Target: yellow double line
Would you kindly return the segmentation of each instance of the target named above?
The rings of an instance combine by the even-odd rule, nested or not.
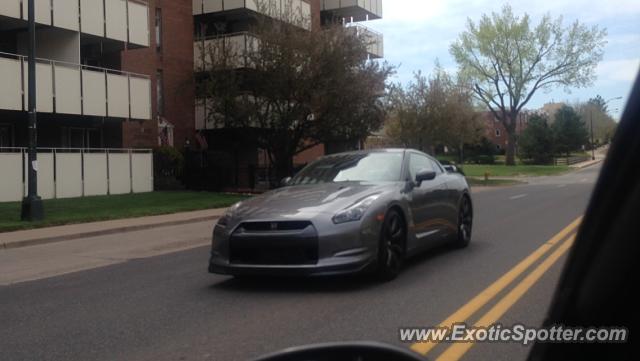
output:
[[[483,316],[476,322],[475,326],[489,326],[494,323],[524,295],[544,274],[571,246],[575,237],[574,232],[583,218],[579,217],[522,261],[446,319],[440,323],[439,327],[451,327],[455,324],[464,322],[484,306],[522,274],[533,264],[541,258],[558,244],[562,244],[532,271],[506,295],[500,300]],[[438,357],[436,361],[449,361],[458,360],[472,347],[474,343],[458,343],[452,345]],[[424,356],[439,343],[435,342],[414,343],[410,348]]]

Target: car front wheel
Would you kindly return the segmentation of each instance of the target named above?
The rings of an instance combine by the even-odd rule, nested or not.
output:
[[[458,216],[458,226],[457,233],[454,240],[454,246],[459,248],[463,248],[469,245],[471,238],[473,219],[473,212],[471,203],[470,199],[466,196],[464,196],[459,207]]]
[[[386,214],[381,232],[378,256],[378,266],[377,273],[379,280],[388,281],[396,278],[399,273],[402,266],[404,244],[406,233],[403,219],[400,213],[396,210],[392,209]]]

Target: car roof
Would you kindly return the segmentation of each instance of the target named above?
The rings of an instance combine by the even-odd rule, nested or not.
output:
[[[415,149],[409,148],[380,148],[376,149],[371,149],[350,151],[332,154],[326,155],[321,158],[340,156],[353,155],[369,154],[378,153],[406,153],[408,152],[421,154],[433,159],[435,158],[421,151]]]

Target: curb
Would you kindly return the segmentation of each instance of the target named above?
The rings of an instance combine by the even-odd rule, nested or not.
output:
[[[46,244],[91,237],[136,231],[162,227],[180,225],[201,222],[211,220],[216,220],[220,218],[219,216],[204,216],[195,218],[159,223],[153,223],[136,225],[86,232],[50,237],[46,237],[29,239],[5,243],[0,243],[0,249],[13,249]]]

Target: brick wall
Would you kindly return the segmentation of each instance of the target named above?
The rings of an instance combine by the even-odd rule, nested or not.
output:
[[[142,122],[136,121],[128,121],[123,124],[123,146],[128,147],[155,147],[158,143],[158,133],[157,84],[157,73],[161,69],[164,86],[164,112],[162,117],[174,125],[174,146],[181,148],[188,138],[193,145],[195,132],[194,97],[195,99],[193,64],[193,25],[192,0],[149,0],[149,26],[151,39],[149,48],[131,50],[127,50],[122,53],[122,70],[150,75],[152,82],[151,90],[152,96],[152,120]],[[160,8],[162,12],[162,52],[157,51],[155,29],[156,8]]]

